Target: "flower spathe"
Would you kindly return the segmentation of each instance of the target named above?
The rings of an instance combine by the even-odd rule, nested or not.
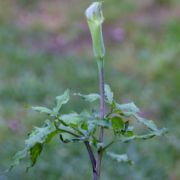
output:
[[[96,58],[99,59],[103,59],[105,55],[105,50],[102,31],[102,26],[104,19],[102,11],[102,2],[94,2],[87,8],[85,13],[87,20],[91,35],[93,47],[93,51]]]

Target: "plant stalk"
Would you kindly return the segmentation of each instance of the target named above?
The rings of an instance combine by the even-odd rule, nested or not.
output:
[[[88,152],[92,167],[93,175],[93,180],[97,180],[96,177],[97,177],[96,174],[97,174],[96,169],[96,160],[94,156],[94,154],[90,145],[88,141],[86,141],[84,142]]]
[[[105,115],[105,92],[104,87],[105,83],[104,78],[104,59],[99,59],[98,62],[99,77],[99,81],[100,97],[100,119],[103,119]],[[96,166],[97,178],[93,180],[99,180],[100,178],[101,168],[101,164],[103,153],[102,148],[100,147],[97,153]],[[100,129],[99,135],[99,139],[100,143],[103,143],[104,137],[104,129],[102,126]]]

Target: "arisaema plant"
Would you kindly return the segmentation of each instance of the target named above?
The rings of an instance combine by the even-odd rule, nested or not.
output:
[[[92,39],[93,52],[96,60],[99,74],[99,93],[91,93],[86,95],[79,93],[70,93],[70,90],[66,90],[62,95],[56,97],[55,103],[54,107],[33,107],[32,109],[40,113],[46,114],[47,118],[42,126],[43,127],[34,127],[25,142],[24,149],[16,153],[14,160],[10,168],[11,169],[16,165],[18,165],[22,159],[29,157],[29,163],[27,170],[35,165],[45,145],[49,143],[54,136],[59,136],[59,140],[65,144],[68,143],[74,143],[74,147],[79,143],[83,143],[86,147],[92,167],[93,180],[100,180],[102,158],[106,155],[119,162],[126,162],[132,165],[132,161],[126,153],[120,154],[115,153],[110,150],[112,144],[119,143],[123,144],[131,141],[140,140],[145,140],[150,139],[156,136],[160,136],[166,133],[166,128],[159,129],[153,121],[141,117],[139,108],[132,102],[124,104],[119,103],[114,99],[114,95],[109,85],[105,84],[104,75],[105,53],[105,47],[103,39],[102,26],[104,19],[101,7],[103,3],[99,2],[93,2],[87,9],[85,13],[90,31]],[[70,102],[70,96],[77,96],[87,102],[100,104],[100,107],[97,111],[85,110],[80,113],[70,110],[71,113],[64,114],[61,107]],[[143,133],[137,134],[137,131],[133,128],[134,122],[142,124],[147,130],[145,134]],[[105,130],[111,137],[108,143],[105,134]]]

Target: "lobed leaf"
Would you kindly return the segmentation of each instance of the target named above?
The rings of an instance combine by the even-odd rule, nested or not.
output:
[[[25,141],[25,148],[21,151],[18,152],[14,157],[14,161],[11,166],[10,169],[10,170],[15,166],[19,164],[21,160],[28,156],[30,156],[30,164],[27,168],[27,171],[30,167],[34,166],[37,160],[37,159],[41,153],[42,149],[43,149],[43,145],[49,141],[57,132],[56,128],[55,128],[53,123],[48,120],[47,120],[44,125],[44,126],[40,128],[41,127],[35,127],[33,130],[30,134],[28,139],[26,140]]]

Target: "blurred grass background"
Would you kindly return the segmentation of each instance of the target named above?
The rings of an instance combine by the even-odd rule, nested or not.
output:
[[[180,180],[180,174],[180,139],[179,113],[180,97],[179,93],[180,89],[180,4],[179,0],[104,0],[104,15],[106,20],[104,26],[104,36],[107,50],[106,67],[106,82],[111,85],[117,99],[122,103],[133,100],[142,110],[143,116],[155,120],[159,127],[169,127],[169,134],[165,137],[123,145],[124,144],[115,145],[113,148],[116,153],[124,153],[126,150],[136,165],[130,166],[115,163],[106,157],[103,164],[102,180],[116,180],[120,179],[135,180]],[[91,48],[91,40],[84,15],[84,11],[92,1],[74,0],[13,0],[0,1],[0,171],[5,170],[10,164],[14,153],[23,147],[25,138],[34,125],[41,125],[45,117],[31,111],[28,107],[32,105],[44,105],[51,106],[55,97],[68,88],[75,92],[81,92],[85,93],[98,92],[98,77],[96,65]],[[22,179],[31,180],[42,179],[53,180],[57,179],[68,180],[77,180],[91,179],[91,167],[83,144],[76,145],[70,144],[64,146],[57,138],[45,148],[36,166],[26,175],[23,165],[18,167],[14,171],[0,176],[0,180],[11,180]],[[84,107],[83,102],[72,98],[72,104],[65,107],[66,111],[73,109],[80,112]]]

